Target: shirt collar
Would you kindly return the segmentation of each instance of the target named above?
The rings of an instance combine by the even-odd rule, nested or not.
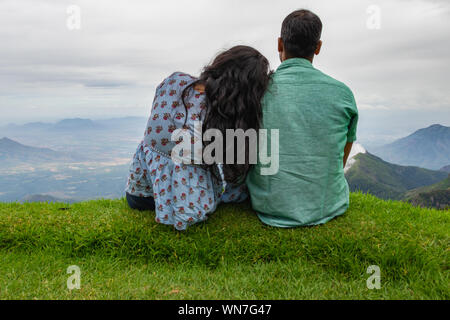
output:
[[[281,63],[277,70],[279,70],[291,67],[292,66],[296,66],[308,68],[314,68],[312,64],[309,60],[302,58],[289,58],[291,59],[287,59]]]

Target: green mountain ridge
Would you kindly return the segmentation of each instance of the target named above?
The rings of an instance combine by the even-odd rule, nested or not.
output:
[[[370,153],[360,153],[354,157],[355,161],[351,168],[347,171],[346,176],[351,191],[361,191],[365,193],[370,193],[383,199],[401,200],[405,198],[405,193],[413,189],[431,185],[441,181],[446,178],[448,174],[442,171],[437,171],[411,166],[403,166],[390,163]]]
[[[406,200],[414,205],[424,207],[432,207],[440,209],[445,209],[450,207],[450,173],[447,178],[437,183],[432,185],[419,188],[406,192],[404,196]]]

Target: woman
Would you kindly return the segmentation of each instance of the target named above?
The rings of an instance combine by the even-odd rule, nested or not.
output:
[[[139,144],[131,165],[126,192],[127,199],[131,208],[141,210],[156,210],[156,222],[172,225],[179,230],[184,230],[188,226],[206,219],[208,214],[213,212],[220,202],[243,201],[247,196],[244,181],[250,167],[248,160],[248,142],[245,147],[246,160],[244,164],[214,164],[210,165],[186,164],[178,164],[172,161],[171,156],[172,149],[179,142],[171,141],[171,135],[177,129],[186,129],[193,135],[195,121],[201,121],[203,132],[209,129],[217,129],[225,135],[225,129],[259,129],[261,121],[261,99],[267,87],[270,73],[268,60],[256,50],[247,46],[236,46],[216,56],[213,62],[203,70],[199,78],[195,78],[187,74],[176,72],[163,81],[157,88],[151,113],[144,136],[144,140]],[[226,140],[223,152],[226,156]]]

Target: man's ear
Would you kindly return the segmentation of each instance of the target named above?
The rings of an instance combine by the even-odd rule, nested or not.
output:
[[[279,37],[278,40],[278,52],[280,53],[284,51],[284,45],[281,37]]]
[[[279,58],[282,63],[285,59],[285,55],[284,44],[281,37],[279,37],[278,40],[278,46]]]
[[[322,41],[320,40],[319,40],[315,51],[314,53],[315,55],[319,55],[319,54],[321,50],[322,45]]]

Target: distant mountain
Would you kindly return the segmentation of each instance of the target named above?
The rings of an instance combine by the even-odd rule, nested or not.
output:
[[[438,170],[440,167],[450,164],[450,127],[435,124],[427,128],[421,129],[406,137],[393,142],[393,143],[380,147],[374,148],[371,152],[389,162],[404,165],[409,165]]]
[[[117,118],[97,120],[78,118],[63,119],[55,123],[35,122],[27,123],[22,125],[12,124],[0,127],[0,134],[7,135],[12,132],[15,136],[18,133],[24,134],[28,131],[41,133],[59,131],[69,133],[76,133],[87,130],[109,130],[113,129],[118,130],[126,130],[139,128],[139,132],[141,132],[145,126],[147,119],[142,117],[125,117],[123,118]]]
[[[24,197],[21,202],[49,202],[53,203],[57,202],[64,203],[71,203],[75,202],[75,200],[69,199],[61,199],[50,195],[40,194],[35,194],[33,195],[29,195]]]
[[[435,171],[417,167],[396,165],[385,161],[374,155],[366,152],[357,154],[353,159],[354,161],[350,168],[346,171],[346,177],[350,187],[351,191],[361,191],[370,193],[384,199],[395,199],[399,200],[403,198],[405,193],[410,190],[416,188],[433,184],[439,182],[447,177],[447,173],[442,171]]]
[[[450,173],[450,165],[448,165],[443,167],[439,170],[442,171]]]
[[[76,131],[88,130],[92,130],[101,129],[98,124],[94,123],[95,122],[89,119],[73,118],[75,119],[65,119],[58,122],[49,127],[50,130],[63,131],[78,130]]]
[[[31,122],[33,123],[28,123],[23,126],[25,128],[23,129],[32,130],[40,130],[45,129],[49,126],[48,125],[47,123],[39,122]],[[10,129],[20,129],[21,126],[13,125],[12,126],[11,124]]]
[[[47,194],[57,199],[76,199],[76,201],[101,198],[109,199],[122,197],[129,168],[129,164],[136,149],[143,136],[147,119],[142,117],[128,117],[98,120],[82,119],[67,119],[54,123],[37,122],[25,124],[11,124],[0,127],[0,138],[8,136],[0,141],[0,201],[47,200],[54,201]],[[47,148],[38,148],[43,146]]]
[[[0,139],[0,162],[13,161],[23,162],[32,161],[50,161],[61,160],[65,158],[64,156],[57,152],[51,149],[45,148],[40,148],[28,146],[19,143],[6,137]]]
[[[450,174],[447,178],[435,184],[428,186],[415,189],[408,191],[405,195],[405,199],[415,205],[423,207],[432,207],[440,209],[444,209],[450,207]]]

